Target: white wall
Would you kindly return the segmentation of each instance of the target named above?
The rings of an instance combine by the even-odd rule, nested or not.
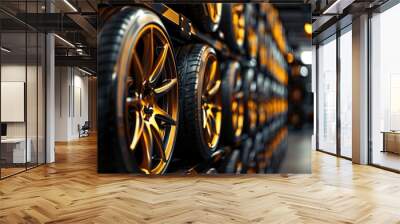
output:
[[[2,64],[1,69],[1,82],[24,82],[26,85],[26,107],[22,107],[22,112],[27,114],[26,120],[22,122],[5,122],[7,125],[7,138],[25,138],[25,134],[29,140],[31,150],[32,160],[30,161],[36,162],[36,158],[38,158],[40,163],[44,163],[44,152],[45,148],[44,135],[45,134],[44,127],[45,123],[44,116],[44,84],[43,80],[44,76],[42,66],[31,65],[25,66],[25,64],[19,64],[16,63],[12,64]],[[1,108],[2,111],[11,109],[9,108]],[[38,152],[40,156],[36,156]],[[1,97],[7,97],[6,95]]]
[[[72,67],[56,67],[56,75],[55,108],[55,129],[56,127],[55,138],[56,141],[67,141],[79,138],[78,125],[83,125],[85,121],[88,121],[88,77],[77,69]]]
[[[26,74],[26,70],[27,68],[29,82],[29,86],[35,86],[35,88],[27,88],[27,105],[32,108],[27,111],[31,112],[33,107],[36,108],[36,80],[31,80],[30,75],[34,73],[36,76],[36,67],[32,66],[28,66],[16,64],[5,64],[1,66],[1,81],[5,82],[10,81],[26,82],[25,78]],[[7,137],[25,137],[25,122],[7,122]],[[34,121],[35,124],[28,124],[28,128],[33,127],[36,131],[36,121],[37,117],[36,113],[27,113],[27,118],[28,122]],[[1,108],[1,110],[7,110],[7,108]],[[30,132],[28,129],[28,136],[29,137]]]
[[[69,104],[69,95],[68,97],[70,80],[69,73],[69,69],[66,67],[56,67],[55,70],[55,141],[64,141],[68,140],[68,128],[69,128],[68,124],[69,110],[68,112]]]

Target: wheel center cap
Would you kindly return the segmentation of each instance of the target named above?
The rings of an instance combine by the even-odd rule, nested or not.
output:
[[[149,105],[149,106],[144,107],[143,112],[147,115],[151,116],[152,115],[154,111],[153,107]]]

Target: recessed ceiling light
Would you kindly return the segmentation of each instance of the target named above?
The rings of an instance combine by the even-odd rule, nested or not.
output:
[[[307,35],[311,35],[312,33],[312,24],[310,23],[305,23],[304,26],[304,30]]]
[[[302,62],[304,63],[302,64],[312,64],[312,51],[306,50],[302,52],[301,53],[300,57]]]
[[[300,71],[300,75],[304,77],[307,77],[308,75],[308,68],[305,66],[301,66]]]

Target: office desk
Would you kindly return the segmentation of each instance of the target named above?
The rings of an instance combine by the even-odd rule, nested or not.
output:
[[[390,152],[400,154],[400,132],[398,131],[385,131],[380,133],[383,133],[383,152]]]
[[[31,145],[32,143],[30,138],[24,139],[26,138],[7,138],[5,139],[1,139],[1,148],[2,152],[1,153],[2,159],[5,159],[7,163],[20,163],[31,162]],[[25,146],[27,142],[26,152],[25,150]]]

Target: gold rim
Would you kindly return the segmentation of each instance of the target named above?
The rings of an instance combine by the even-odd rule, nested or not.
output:
[[[244,4],[240,4],[236,3],[232,5],[232,16],[234,33],[236,40],[237,44],[240,46],[242,46],[244,42],[245,34],[245,19],[244,8]]]
[[[220,73],[218,69],[218,64],[216,56],[213,54],[209,54],[206,60],[206,64],[204,76],[204,80],[202,88],[202,97],[201,101],[202,105],[202,125],[204,136],[209,148],[213,149],[217,146],[219,139],[221,127],[222,114],[221,105],[220,88],[221,84]]]
[[[232,125],[234,132],[235,137],[240,137],[242,133],[244,120],[244,104],[243,100],[244,97],[242,87],[242,78],[240,73],[238,73],[235,78],[234,87],[233,91],[231,108],[232,114]]]
[[[158,174],[164,171],[171,157],[177,129],[176,130],[178,100],[177,75],[172,49],[167,37],[163,30],[158,26],[153,23],[144,27],[138,34],[137,38],[132,46],[124,48],[122,54],[130,56],[131,62],[126,82],[125,103],[125,111],[124,115],[126,126],[126,132],[128,139],[129,148],[134,156],[134,158],[129,158],[136,161],[141,171],[147,174]]]
[[[222,3],[206,3],[206,7],[208,12],[208,14],[212,22],[212,23],[216,24],[219,23],[220,19],[221,19],[222,7]]]

